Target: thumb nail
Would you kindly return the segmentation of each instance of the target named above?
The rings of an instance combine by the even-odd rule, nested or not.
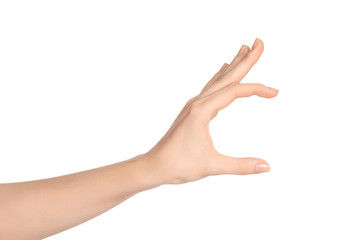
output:
[[[269,165],[264,163],[259,163],[261,164],[257,164],[255,167],[255,173],[259,173],[268,172],[270,169]]]
[[[271,90],[277,92],[279,92],[279,90],[275,88],[269,87],[267,87]]]

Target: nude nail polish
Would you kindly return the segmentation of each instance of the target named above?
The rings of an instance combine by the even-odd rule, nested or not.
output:
[[[252,50],[256,48],[258,44],[258,38],[256,38],[252,47]]]
[[[229,64],[225,63],[224,63],[222,67],[221,67],[219,71],[221,71],[225,69],[225,67]]]
[[[261,163],[263,164],[257,164],[255,167],[255,173],[260,173],[267,172],[271,169],[270,168],[268,164]]]
[[[246,45],[243,44],[238,53],[239,56],[242,52],[243,52],[245,47],[244,46]]]
[[[271,90],[277,92],[279,92],[279,90],[275,88],[269,87],[267,87]]]

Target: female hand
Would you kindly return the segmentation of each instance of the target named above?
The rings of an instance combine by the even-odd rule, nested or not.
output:
[[[233,101],[238,98],[255,95],[266,98],[272,98],[278,95],[278,90],[273,88],[267,87],[261,84],[249,83],[239,83],[258,60],[262,53],[264,48],[264,44],[260,39],[256,39],[251,49],[244,44],[230,64],[224,64],[221,68],[206,85],[198,95],[190,99],[186,104],[168,131],[154,147],[142,156],[152,167],[154,173],[159,177],[163,184],[183,183],[198,180],[207,176],[223,174],[240,174],[240,175],[266,172],[270,169],[268,163],[264,160],[256,158],[240,158],[227,156],[219,153],[214,147],[209,131],[209,122],[217,115],[218,111],[226,107]]]
[[[213,145],[209,132],[208,122],[217,115],[218,111],[224,108],[237,98],[255,95],[267,98],[275,97],[279,91],[259,84],[239,84],[241,80],[258,60],[263,50],[263,41],[256,39],[251,51],[247,46],[243,46],[232,62],[224,65],[218,73],[212,78],[198,95],[189,100],[167,132],[151,150],[144,154],[128,160],[105,166],[76,173],[45,179],[23,182],[0,184],[0,239],[41,239],[78,225],[110,209],[126,199],[139,192],[165,184],[183,183],[197,180],[210,175],[227,174],[248,174],[269,171],[269,166],[264,160],[253,158],[239,158],[226,156],[217,152]]]

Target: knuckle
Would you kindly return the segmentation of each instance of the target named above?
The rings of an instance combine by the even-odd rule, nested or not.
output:
[[[188,100],[186,104],[185,105],[186,107],[190,107],[190,105],[193,105],[194,101],[197,101],[195,100],[199,99],[199,97],[201,96],[197,95]]]
[[[197,98],[195,97],[197,96],[193,97],[187,101],[186,105],[188,106]]]
[[[195,115],[197,114],[202,110],[203,106],[203,102],[199,99],[195,99],[190,103],[189,108],[189,110],[190,114]]]

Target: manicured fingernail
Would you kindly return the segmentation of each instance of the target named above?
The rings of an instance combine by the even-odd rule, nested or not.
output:
[[[246,48],[244,46],[246,45],[243,44],[238,53],[239,56],[244,50]]]
[[[225,67],[229,64],[226,63],[225,62],[219,71],[221,71],[225,69]]]
[[[277,92],[279,92],[279,90],[275,88],[269,87],[267,87],[271,90]]]
[[[256,38],[253,45],[251,50],[255,49],[257,47],[258,43],[258,38]]]
[[[268,172],[270,169],[269,165],[264,163],[260,164],[257,164],[255,167],[255,173],[259,173]]]

